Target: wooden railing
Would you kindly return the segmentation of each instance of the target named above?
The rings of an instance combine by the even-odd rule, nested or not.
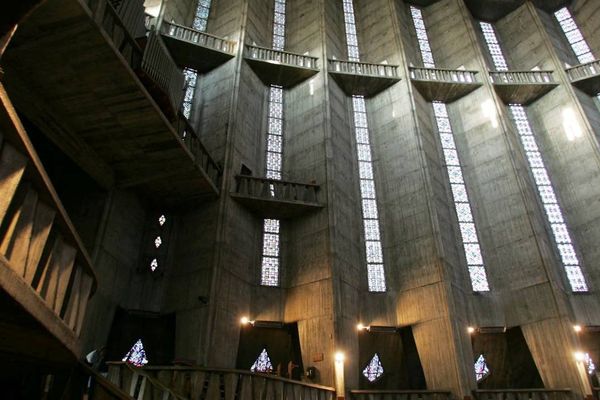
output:
[[[293,66],[314,69],[318,69],[317,62],[318,58],[306,55],[302,55],[288,52],[275,50],[252,45],[246,45],[246,56],[250,58],[266,61],[272,61]]]
[[[214,185],[218,188],[218,183],[221,172],[220,168],[212,158],[202,143],[196,132],[181,111],[178,113],[177,126],[177,130],[178,134],[194,157],[196,163],[202,168]]]
[[[476,400],[573,400],[574,396],[570,389],[500,389],[498,390],[475,390],[473,393]]]
[[[124,26],[133,37],[137,38],[143,36],[145,33],[145,15],[144,0],[108,0],[118,15]]]
[[[184,86],[185,80],[182,72],[172,58],[168,50],[162,41],[161,37],[154,31],[150,31],[148,35],[148,40],[145,49],[142,62],[142,69],[159,87],[163,91],[167,94],[173,110],[178,110],[182,103],[184,92]]]
[[[600,60],[596,60],[591,62],[575,66],[568,69],[566,71],[571,81],[576,81],[586,79],[595,76],[600,75]]]
[[[269,200],[289,201],[293,202],[296,201],[308,203],[318,203],[317,193],[320,187],[315,184],[291,182],[243,175],[238,175],[236,178],[236,186],[235,193],[239,195],[264,199]]]
[[[141,370],[152,376],[179,395],[193,400],[224,400],[228,399],[245,400],[335,400],[336,396],[335,390],[330,387],[301,382],[264,374],[256,374],[249,371],[240,370],[212,369],[198,367],[160,366],[145,366]],[[109,366],[109,377],[111,368],[116,368],[120,365],[115,363]]]
[[[106,31],[114,46],[120,53],[126,61],[134,70],[138,70],[141,65],[143,54],[142,50],[128,28],[123,22],[117,12],[107,0],[79,0],[84,2],[89,8],[92,14],[92,18]]]
[[[80,333],[89,299],[96,286],[96,277],[91,265],[91,261],[48,178],[3,88],[0,85],[0,133],[0,276],[2,281],[12,283],[10,290],[17,290],[13,297],[24,296],[27,311],[33,315],[68,347]],[[47,309],[58,319],[48,317]],[[75,351],[72,345],[69,350]]]
[[[410,75],[412,79],[424,81],[435,81],[453,83],[463,83],[468,84],[473,83],[477,83],[476,75],[477,71],[456,70],[433,68],[410,67]]]
[[[127,363],[120,362],[118,363],[108,363],[109,367],[108,380],[134,399],[139,400],[187,400],[188,397],[178,394],[159,381],[159,380],[153,377],[141,368],[137,368]]]
[[[351,390],[350,395],[353,400],[451,400],[452,396],[450,391],[411,390]]]
[[[398,78],[397,66],[393,65],[366,63],[328,59],[328,68],[329,72],[335,72],[360,75],[372,76],[377,77]]]
[[[513,84],[518,85],[555,83],[552,71],[493,71],[489,73],[494,84]]]
[[[162,34],[174,37],[180,40],[206,47],[216,50],[224,52],[229,54],[233,54],[235,50],[235,42],[217,37],[194,29],[162,20],[160,30]]]

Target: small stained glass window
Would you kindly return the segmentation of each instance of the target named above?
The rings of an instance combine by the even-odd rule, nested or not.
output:
[[[150,268],[153,273],[158,267],[158,261],[155,257],[151,262],[150,264]]]
[[[273,366],[267,351],[265,347],[262,351],[250,369],[253,372],[265,373],[269,373],[273,371]]]
[[[166,220],[166,219],[165,215],[161,215],[158,220],[160,226],[163,226],[165,224]]]
[[[162,238],[159,236],[157,236],[154,241],[154,244],[156,248],[159,248],[162,244]]]
[[[485,358],[482,353],[476,361],[474,365],[474,366],[476,377],[477,382],[479,382],[486,378],[490,373],[490,371]]]
[[[370,382],[374,382],[380,378],[383,375],[384,371],[382,364],[379,357],[376,352],[373,358],[369,362],[362,372],[363,376]]]
[[[138,339],[136,343],[132,347],[123,358],[122,361],[129,363],[135,366],[139,367],[143,366],[149,362],[146,356],[146,353],[141,339]]]

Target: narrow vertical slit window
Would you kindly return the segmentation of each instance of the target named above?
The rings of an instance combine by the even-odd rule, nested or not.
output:
[[[382,246],[379,222],[376,188],[374,179],[371,150],[365,100],[363,96],[353,95],[352,100],[357,156],[359,170],[360,188],[363,219],[364,237],[367,271],[368,291],[373,292],[386,292],[386,285]],[[359,61],[359,52],[355,20],[352,0],[343,0],[343,5],[345,22],[348,57],[350,61]]]
[[[184,98],[182,104],[182,111],[184,116],[189,119],[191,114],[197,81],[198,75],[196,70],[188,68],[184,68],[185,86]],[[204,32],[206,31],[208,19],[210,12],[211,0],[198,0],[198,3],[192,25],[192,28],[199,31]]]
[[[483,258],[479,242],[478,234],[472,212],[459,157],[456,147],[450,120],[445,102],[433,102],[433,108],[448,175],[453,196],[455,207],[472,288],[476,292],[485,292],[490,290]],[[435,68],[435,64],[422,14],[421,10],[411,5],[410,9],[420,48],[424,66],[428,68]]]
[[[267,132],[265,171],[267,179],[282,180],[283,144],[283,87],[271,84],[269,91]],[[268,286],[280,286],[280,267],[281,263],[280,252],[280,221],[276,219],[263,219],[263,244],[261,268],[261,285]],[[286,5],[285,0],[275,0],[272,45],[273,49],[283,51],[285,43],[285,15]],[[275,196],[276,187],[271,183],[270,188],[271,196]]]
[[[554,14],[569,43],[579,62],[583,64],[594,61],[596,60],[587,42],[583,36],[576,22],[567,7],[563,7]],[[593,74],[597,73],[593,66],[590,66]],[[600,92],[596,96],[600,102]]]
[[[572,291],[577,292],[587,292],[588,288],[574,247],[569,232],[561,207],[556,196],[547,170],[538,146],[525,109],[521,104],[510,104],[509,108],[511,116],[520,138],[522,146],[527,158],[530,171],[533,176],[539,197],[544,207],[547,221],[551,228],[553,237]],[[500,71],[507,71],[508,67],[500,45],[493,25],[485,22],[480,22],[480,26],[496,69]]]

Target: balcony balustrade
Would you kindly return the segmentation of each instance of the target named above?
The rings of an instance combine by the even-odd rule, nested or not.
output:
[[[473,391],[474,397],[477,400],[573,400],[576,399],[570,389],[500,389],[496,390],[477,390]]]
[[[527,105],[543,96],[559,85],[554,79],[552,71],[494,71],[489,73],[496,91],[505,104],[518,104]]]
[[[398,67],[394,65],[366,63],[360,62],[345,61],[328,59],[328,71],[344,91],[348,95],[361,95],[368,98],[374,96],[384,90],[401,80],[398,74]]]
[[[63,207],[3,87],[0,85],[0,293],[2,299],[0,309],[0,335],[3,339],[3,346],[21,354],[50,359],[54,361],[80,357],[81,346],[79,338],[89,299],[95,290],[97,279],[88,254]],[[31,341],[43,346],[43,352],[30,346]]]
[[[235,42],[187,27],[163,20],[159,23],[162,36],[174,59],[179,66],[193,69],[201,73],[205,73],[219,66],[233,58],[236,46]]]
[[[267,400],[285,399],[290,400],[336,400],[336,390],[330,387],[306,383],[264,374],[253,373],[245,370],[211,369],[200,367],[166,366],[145,366],[138,369],[133,369],[133,372],[147,377],[169,389],[175,395],[187,399],[210,399]],[[132,372],[126,372],[132,369],[120,362],[108,363],[109,367],[108,379],[114,384],[131,389],[133,380]]]
[[[352,400],[452,400],[452,395],[450,391],[411,390],[351,390],[350,393]]]
[[[236,178],[236,185],[235,190],[231,195],[239,202],[257,214],[264,218],[274,218],[281,219],[292,218],[308,212],[320,209],[322,206],[318,201],[318,192],[321,186],[314,184],[293,182],[253,177],[239,174]]]
[[[260,79],[267,85],[277,85],[286,88],[290,88],[304,81],[319,72],[318,65],[318,58],[310,56],[281,51],[250,45],[246,45],[245,50],[245,58],[247,62]]]
[[[477,71],[456,70],[433,68],[410,67],[410,76],[413,83],[416,88],[427,101],[438,101],[446,103],[450,103],[463,97],[475,90],[482,85],[477,79]]]
[[[566,70],[567,73],[572,84],[591,96],[597,96],[600,92],[600,60],[596,60],[588,63],[575,66]]]
[[[135,39],[127,25],[144,27],[143,6],[138,18],[134,18],[131,9],[139,9],[144,0],[117,1],[118,11],[106,0],[48,0],[34,11],[20,26],[8,50],[3,56],[6,84],[12,99],[23,113],[87,173],[104,187],[130,187],[158,203],[174,206],[192,201],[202,201],[218,194],[213,161],[208,162],[206,151],[199,143],[198,135],[188,142],[177,132],[182,120],[178,115],[184,92],[184,79],[182,71],[173,60],[163,40],[164,36],[152,31],[142,38]],[[32,40],[44,30],[44,43]],[[122,20],[120,12],[130,16],[127,24]]]

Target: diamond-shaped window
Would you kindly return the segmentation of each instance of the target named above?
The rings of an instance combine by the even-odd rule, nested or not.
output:
[[[376,352],[373,357],[364,369],[362,373],[369,382],[374,382],[380,378],[384,374],[384,370],[378,355]]]

